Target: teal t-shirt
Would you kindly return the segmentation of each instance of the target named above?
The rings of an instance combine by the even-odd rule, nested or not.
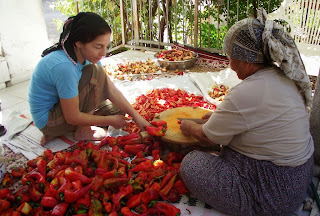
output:
[[[87,59],[84,65],[83,65],[78,62],[76,66],[70,61],[62,49],[52,52],[41,59],[37,65],[32,75],[29,88],[29,100],[30,109],[34,124],[37,128],[42,129],[47,124],[49,111],[53,108],[55,104],[59,102],[59,98],[67,99],[72,98],[78,95],[78,86],[82,73],[82,69],[91,62],[87,61]]]

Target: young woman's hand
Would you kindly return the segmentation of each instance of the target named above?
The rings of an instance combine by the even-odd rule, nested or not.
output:
[[[130,120],[130,119],[122,115],[114,115],[110,116],[107,116],[110,122],[109,125],[110,125],[115,128],[118,129],[119,129],[127,125],[128,124],[128,120]]]

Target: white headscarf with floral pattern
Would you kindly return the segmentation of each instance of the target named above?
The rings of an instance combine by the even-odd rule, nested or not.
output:
[[[298,49],[293,39],[289,33],[285,32],[282,26],[276,22],[266,19],[267,12],[262,8],[258,10],[258,15],[257,19],[251,18],[244,19],[239,21],[232,26],[225,37],[223,50],[226,54],[233,58],[247,62],[254,63],[265,63],[272,62],[276,63],[287,77],[294,81],[303,97],[307,107],[311,107],[312,101],[312,92],[309,78],[307,74]]]

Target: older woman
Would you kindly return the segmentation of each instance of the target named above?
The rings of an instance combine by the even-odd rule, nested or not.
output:
[[[218,107],[216,111],[203,117],[207,122],[202,125],[188,121],[182,121],[181,126],[182,133],[191,134],[201,140],[202,144],[211,145],[219,144],[225,146],[219,156],[205,152],[197,151],[190,152],[184,159],[181,165],[180,174],[186,185],[195,196],[219,210],[229,215],[290,215],[301,205],[306,195],[306,191],[312,180],[313,174],[313,141],[309,131],[309,122],[307,108],[311,103],[311,90],[309,80],[299,53],[293,40],[277,23],[267,20],[265,11],[260,9],[258,19],[248,18],[237,22],[228,32],[224,41],[224,50],[230,60],[230,66],[235,71],[242,82],[233,88]]]

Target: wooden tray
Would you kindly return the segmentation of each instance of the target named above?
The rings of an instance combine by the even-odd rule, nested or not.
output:
[[[167,131],[165,135],[161,137],[163,141],[168,143],[182,145],[194,145],[198,143],[198,140],[192,136],[188,136],[181,133],[179,121],[177,118],[200,118],[200,120],[205,113],[213,111],[207,109],[196,107],[179,107],[177,108],[170,109],[160,113],[159,119],[162,120],[166,121],[168,126]]]

